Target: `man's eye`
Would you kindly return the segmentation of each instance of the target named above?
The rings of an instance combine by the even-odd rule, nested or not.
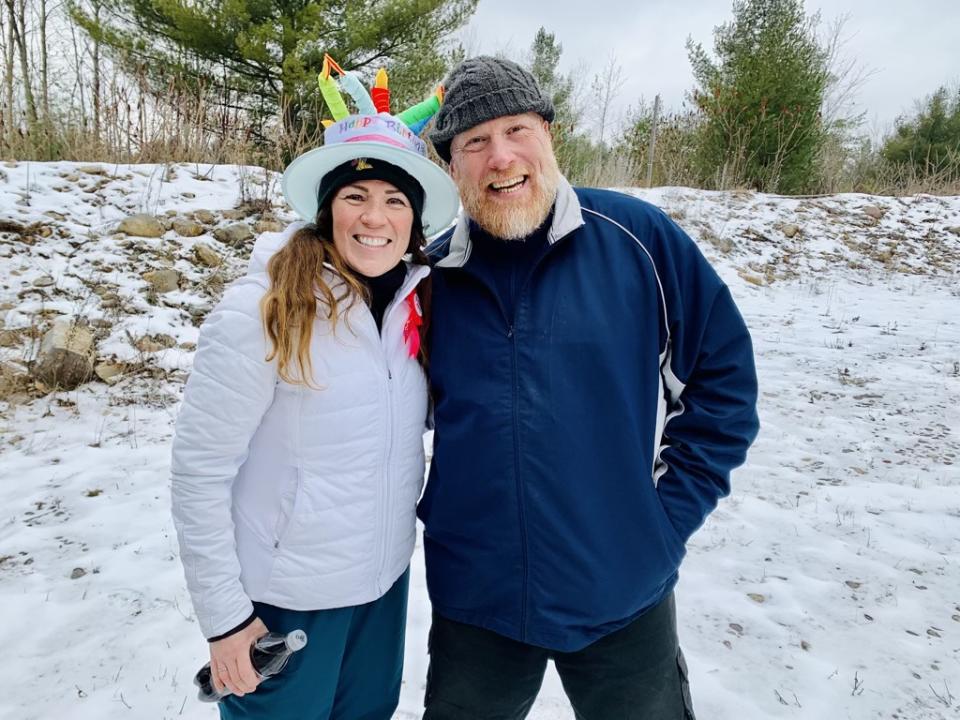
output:
[[[519,133],[526,130],[526,126],[522,125],[512,126],[508,131],[508,134],[514,134]]]

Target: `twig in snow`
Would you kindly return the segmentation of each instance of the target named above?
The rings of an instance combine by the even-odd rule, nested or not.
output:
[[[189,621],[192,618],[182,610],[179,605],[178,599],[175,597],[173,601],[173,606],[181,615],[184,619]]]
[[[850,696],[856,696],[861,695],[864,691],[864,682],[859,678],[857,670],[855,673],[853,688]]]
[[[941,702],[948,708],[952,707],[954,698],[947,685],[944,680],[945,697],[940,695],[933,687],[932,685],[928,685],[937,699]]]

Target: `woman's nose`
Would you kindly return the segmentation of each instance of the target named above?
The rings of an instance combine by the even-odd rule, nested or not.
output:
[[[384,215],[383,210],[378,203],[372,203],[364,209],[360,219],[367,225],[372,226],[378,226],[382,224],[384,220]]]

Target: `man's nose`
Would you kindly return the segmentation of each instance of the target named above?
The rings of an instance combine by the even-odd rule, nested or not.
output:
[[[498,135],[491,137],[488,152],[488,166],[492,169],[497,170],[501,170],[510,166],[515,161],[515,154],[510,142],[503,136]]]

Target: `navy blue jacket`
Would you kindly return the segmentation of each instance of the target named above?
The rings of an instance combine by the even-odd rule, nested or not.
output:
[[[428,483],[417,512],[423,522],[428,587],[434,609],[444,617],[488,629],[519,641],[561,651],[575,651],[620,627],[665,597],[673,589],[687,540],[730,488],[729,471],[742,463],[758,428],[756,378],[750,336],[729,292],[691,239],[662,212],[642,201],[616,192],[574,188],[561,184],[546,248],[517,295],[513,317],[507,317],[494,285],[471,256],[466,221],[428,248],[434,261],[430,371],[434,400],[434,449]]]

